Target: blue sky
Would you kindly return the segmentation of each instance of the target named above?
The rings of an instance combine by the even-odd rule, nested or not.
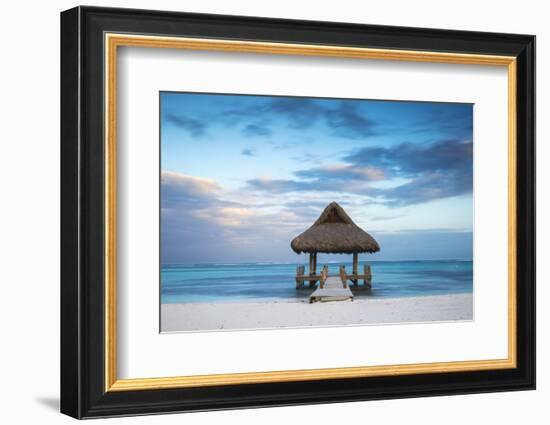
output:
[[[161,259],[163,264],[229,262],[304,262],[290,248],[290,240],[309,227],[332,200],[338,202],[359,226],[370,232],[381,244],[381,252],[369,257],[374,260],[423,259],[471,259],[473,206],[472,193],[472,137],[473,105],[466,104],[210,94],[161,92]],[[325,262],[342,257],[326,257]]]

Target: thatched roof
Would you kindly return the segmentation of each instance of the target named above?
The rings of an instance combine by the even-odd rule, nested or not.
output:
[[[360,253],[364,252],[373,253],[379,251],[380,247],[374,238],[355,224],[340,205],[335,202],[331,202],[325,209],[321,215],[310,228],[292,240],[291,246],[294,251],[299,254],[302,252],[311,253],[315,252],[326,253]]]

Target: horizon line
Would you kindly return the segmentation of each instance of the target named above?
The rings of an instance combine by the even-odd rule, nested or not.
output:
[[[203,266],[208,265],[225,266],[248,265],[301,265],[301,262],[261,262],[263,261],[253,262],[214,262],[192,263],[168,263],[160,264],[161,267],[170,266]],[[433,261],[446,262],[473,262],[473,259],[446,258],[444,259],[408,259],[386,260],[376,260],[362,261],[365,262],[373,263],[388,262],[429,262]],[[322,263],[324,264],[340,264],[349,262],[353,262],[351,261],[328,261]]]

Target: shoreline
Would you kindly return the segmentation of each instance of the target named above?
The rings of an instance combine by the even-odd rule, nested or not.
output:
[[[473,293],[460,293],[457,294],[417,296],[393,298],[373,298],[359,297],[352,301],[339,301],[309,304],[308,299],[299,300],[229,303],[205,303],[161,304],[161,333],[179,332],[241,330],[320,327],[335,326],[390,324],[473,320]]]

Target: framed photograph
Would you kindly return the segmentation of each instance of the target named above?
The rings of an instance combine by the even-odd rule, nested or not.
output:
[[[81,418],[531,389],[535,388],[535,133],[535,36],[119,9],[79,7],[61,13],[61,189],[62,193],[61,360],[61,412]]]

